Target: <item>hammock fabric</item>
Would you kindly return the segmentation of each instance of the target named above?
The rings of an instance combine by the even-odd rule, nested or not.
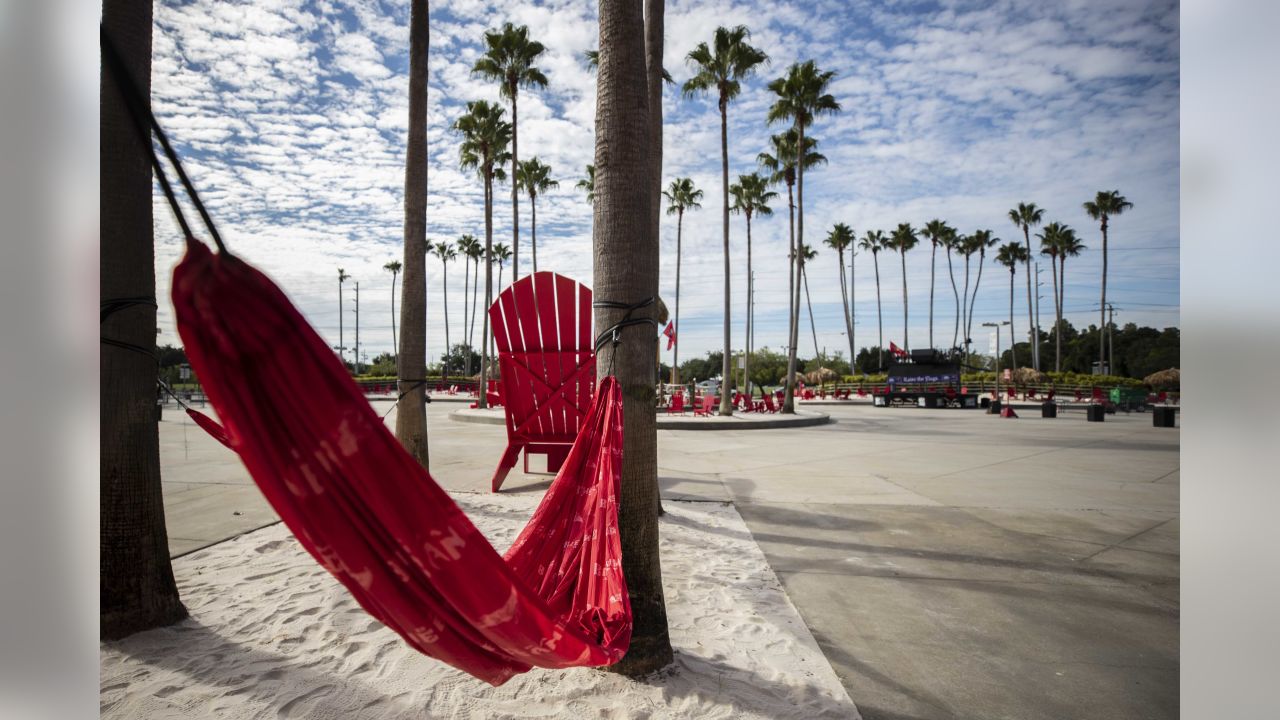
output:
[[[172,289],[178,328],[190,361],[221,421],[230,447],[240,455],[255,482],[305,549],[342,583],[371,615],[400,634],[413,648],[497,686],[531,667],[604,666],[619,661],[629,645],[632,616],[621,560],[617,515],[622,446],[622,402],[615,379],[603,379],[568,457],[538,508],[505,557],[499,555],[448,495],[386,429],[340,361],[268,277],[237,258],[189,240],[187,254],[174,271]]]

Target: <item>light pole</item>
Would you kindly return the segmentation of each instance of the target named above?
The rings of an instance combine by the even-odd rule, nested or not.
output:
[[[997,402],[1001,396],[1000,387],[1000,344],[1000,327],[1004,325],[1010,325],[1009,321],[1003,321],[999,322],[985,322],[981,325],[985,327],[994,327],[996,330],[996,353],[995,360],[996,388],[995,392]],[[1005,413],[1002,408],[1001,415],[1008,417]]]

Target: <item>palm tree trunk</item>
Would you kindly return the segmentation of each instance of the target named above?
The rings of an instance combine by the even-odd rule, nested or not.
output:
[[[796,271],[795,216],[794,185],[790,181],[787,185],[788,191],[789,225],[788,286],[788,300],[789,304],[788,319],[788,360],[791,355],[790,347],[794,345],[792,338],[796,334],[794,328],[798,318],[798,313],[796,309],[796,293],[795,289]]]
[[[681,328],[680,315],[680,290],[681,270],[682,230],[683,208],[677,210],[678,223],[677,242],[676,292],[675,303],[675,328],[676,340],[673,346],[673,372],[676,384],[681,383],[678,359]]]
[[[419,380],[425,375],[426,357],[426,208],[428,185],[427,118],[428,94],[429,9],[426,0],[416,0],[411,6],[409,115],[405,183],[404,259],[402,265],[407,280],[402,287],[401,326],[406,328],[403,351],[397,359],[398,389],[403,395],[397,405],[396,434],[399,441],[424,468],[429,467],[428,440],[425,410],[426,388]]]
[[[172,573],[163,505],[156,402],[157,365],[150,357],[105,344],[100,351],[100,521],[99,531],[100,639],[113,640],[150,628],[172,624],[186,617]],[[100,74],[100,203],[101,213],[100,296],[102,300],[155,297],[151,169],[148,154],[130,120],[120,90],[109,71]],[[152,4],[105,0],[102,13],[102,28],[115,42],[123,63],[145,97],[151,92]],[[156,310],[153,304],[137,304],[111,315],[101,323],[101,336],[145,348],[156,347]]]
[[[851,248],[849,284],[850,329],[849,331],[851,356],[850,363],[851,374],[855,374],[854,364],[856,356],[856,343],[855,339],[856,331],[856,294],[855,275],[856,257],[857,253],[856,248]]]
[[[908,298],[907,283],[905,263],[905,245],[903,249],[900,253],[902,268],[903,292],[903,297],[904,303],[903,307],[904,313],[904,341],[903,350],[910,352],[910,347],[908,333]]]
[[[1010,317],[1010,336],[1015,338],[1014,327],[1014,291],[1016,268],[1016,261],[1010,267],[1010,303],[1009,307]],[[1010,349],[1012,370],[1017,371],[1015,344],[1011,342]]]
[[[846,325],[846,333],[849,340],[850,354],[850,372],[853,373],[853,364],[855,356],[853,352],[854,347],[853,342],[853,328],[849,304],[849,293],[843,270],[843,247],[838,248],[839,273],[841,284],[842,302]]]
[[[965,255],[965,277],[962,308],[962,326],[967,326],[969,295],[969,279],[971,255]],[[970,350],[971,338],[966,329],[964,341],[966,359]]]
[[[1102,270],[1099,339],[1099,357],[1100,369],[1106,361],[1105,347],[1106,309],[1106,287],[1108,264],[1108,225],[1107,216],[1103,215],[1101,220],[1102,244]],[[1111,373],[1111,368],[1107,367],[1107,374]]]
[[[510,87],[511,93],[512,115],[512,156],[511,187],[512,207],[513,211],[512,220],[513,240],[512,244],[513,258],[513,282],[519,280],[519,211],[518,207],[519,185],[516,181],[519,164],[518,157],[518,104],[517,100],[518,90],[514,85]],[[485,305],[487,321],[487,304]]]
[[[1055,330],[1056,342],[1059,348],[1061,347],[1061,335],[1065,303],[1065,256],[1060,259],[1059,266],[1059,272],[1060,280],[1058,286],[1058,311],[1057,324]],[[1059,351],[1059,362],[1060,360],[1060,349]]]
[[[345,364],[345,346],[344,335],[343,312],[343,281],[340,277],[339,282],[339,312],[340,338],[338,352],[340,360]]]
[[[462,353],[462,374],[469,378],[471,377],[471,339],[468,335],[467,328],[467,320],[471,315],[467,313],[467,306],[471,301],[471,256],[462,251],[462,345],[465,349]],[[444,355],[453,353],[453,347],[444,347]]]
[[[474,346],[474,332],[477,315],[477,310],[476,306],[479,295],[479,281],[481,258],[477,257],[474,260],[475,269],[472,290],[470,324],[468,331],[468,352],[467,357],[470,358],[472,350]],[[487,207],[492,203],[492,195],[491,188],[485,190],[485,203]]]
[[[493,202],[493,190],[492,171],[486,168],[485,177],[485,251],[484,255],[486,290],[485,296],[486,300],[483,306],[481,362],[479,378],[477,407],[481,409],[487,408],[487,390],[489,347],[487,339],[489,335],[489,316],[487,310],[491,303],[492,293],[492,244],[493,224],[492,220]]]
[[[955,300],[956,311],[955,322],[953,332],[953,348],[959,347],[958,343],[959,339],[959,320],[961,309],[959,294],[955,278],[954,268],[952,263],[951,248],[947,247],[946,252],[949,274]]]
[[[969,303],[968,312],[968,318],[966,328],[966,336],[971,337],[974,311],[977,296],[985,263],[985,250],[980,251],[979,270],[977,277],[975,281],[973,295]]]
[[[878,364],[877,371],[884,369],[883,360],[883,332],[882,309],[880,285],[880,276],[878,270],[878,253],[873,252],[873,262],[875,266],[876,289],[877,303],[878,333]]]
[[[1038,338],[1036,334],[1032,295],[1032,272],[1031,259],[1033,255],[1029,238],[1029,228],[1028,224],[1023,224],[1025,246],[1027,253],[1026,266],[1025,271],[1026,277],[1028,321],[1031,355],[1034,369],[1038,371],[1040,367],[1038,360]],[[1011,346],[1016,343],[1011,342]]]
[[[929,349],[934,348],[933,329],[934,307],[936,255],[937,246],[936,242],[931,242],[932,246],[931,257],[930,295],[929,318]]]
[[[750,345],[752,325],[752,295],[753,291],[751,215],[749,211],[746,215],[747,227],[747,299],[745,339],[744,344],[744,389],[749,398],[751,394],[750,381]]]
[[[794,414],[795,410],[794,400],[796,380],[800,299],[799,295],[804,264],[804,260],[801,251],[803,244],[803,187],[804,165],[804,122],[797,122],[798,140],[795,160],[797,179],[796,224],[795,239],[793,244],[794,270],[795,276],[793,315],[791,329],[787,376],[782,413]]]
[[[729,210],[729,190],[727,146],[727,112],[725,98],[720,99],[721,128],[723,213],[724,316],[723,323],[723,347],[721,392],[719,414],[723,416],[732,416],[733,408],[729,395],[732,382],[731,367],[731,292]]]
[[[821,357],[821,355],[816,335],[816,326],[812,310],[811,297],[807,280],[807,270],[802,268],[802,277],[811,326],[811,331],[813,339],[815,359]]]
[[[536,248],[536,196],[530,195],[531,219],[531,250],[532,268],[534,273],[538,272]]]
[[[634,182],[649,175],[649,137],[642,4],[622,0],[600,0],[600,49],[596,119],[596,195],[592,228],[596,298],[631,302],[658,295],[659,265],[658,238],[651,230],[650,213],[651,194],[649,184]],[[596,365],[601,379],[612,366],[622,391],[625,422],[621,487],[618,512],[623,561],[634,622],[630,647],[623,660],[607,669],[634,677],[650,673],[667,665],[674,659],[669,638],[659,556],[656,415],[654,401],[654,330],[646,325],[624,327],[620,346],[603,346]],[[613,308],[595,308],[595,327],[603,330],[622,318],[625,311]],[[652,305],[635,314],[653,318]]]
[[[1057,320],[1061,315],[1061,308],[1058,287],[1058,259],[1056,255],[1051,255],[1051,271],[1053,282],[1053,286],[1055,309],[1055,359],[1054,372],[1061,372],[1061,353],[1060,334],[1057,330]]]

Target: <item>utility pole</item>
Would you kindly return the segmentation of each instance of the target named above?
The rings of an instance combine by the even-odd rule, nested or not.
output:
[[[355,316],[356,320],[355,327],[355,353],[354,357],[355,365],[355,374],[360,375],[360,355],[359,326],[359,284],[357,280],[355,283]]]
[[[339,324],[340,336],[338,348],[340,360],[345,364],[345,358],[344,354],[346,349],[344,338],[343,315],[343,297],[342,292],[344,280],[351,278],[345,272],[343,268],[338,268],[339,296]]]

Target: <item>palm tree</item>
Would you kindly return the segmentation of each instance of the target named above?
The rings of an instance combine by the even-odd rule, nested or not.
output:
[[[589,164],[585,166],[587,177],[579,180],[576,184],[577,188],[585,190],[587,202],[590,204],[594,202],[594,191],[596,170],[594,164]]]
[[[850,298],[851,289],[847,285],[844,273],[843,255],[846,250],[852,251],[856,234],[847,224],[837,223],[829,233],[824,241],[826,245],[837,251],[838,269],[846,327],[846,333],[849,339],[851,371],[853,360],[856,356],[853,333],[853,318],[851,317]]]
[[[447,271],[448,263],[457,258],[457,252],[453,246],[446,241],[440,241],[431,246],[431,252],[442,261],[442,285],[443,289],[442,300],[446,339],[445,352],[445,361],[442,367],[442,379],[448,381],[448,356],[451,351],[448,310]],[[464,291],[464,313],[465,311],[465,289]]]
[[[961,320],[962,329],[966,330],[965,335],[962,339],[966,357],[968,356],[972,339],[967,331],[967,326],[969,295],[969,273],[972,256],[978,249],[972,236],[957,236],[954,245],[956,252],[965,258],[965,264],[964,287],[962,295]]]
[[[461,169],[476,169],[484,184],[485,216],[485,301],[482,309],[487,310],[492,301],[493,227],[493,184],[495,180],[506,180],[502,166],[509,157],[506,148],[511,139],[512,127],[502,119],[503,109],[485,101],[474,101],[467,104],[467,112],[456,121],[454,127],[463,137],[459,153]],[[488,312],[483,312],[480,376],[477,407],[487,408],[488,349],[489,343],[485,340],[489,335]]]
[[[910,348],[908,333],[908,304],[907,281],[905,263],[905,256],[908,251],[915,248],[919,241],[917,234],[910,224],[902,223],[892,231],[890,247],[900,253],[902,262],[904,326],[903,349],[909,352]]]
[[[784,76],[771,82],[767,88],[779,97],[768,111],[767,120],[770,124],[781,121],[790,121],[798,134],[797,148],[805,148],[805,130],[819,115],[832,114],[840,110],[840,105],[827,90],[836,73],[832,71],[820,71],[813,60],[793,64]],[[783,411],[793,414],[797,348],[798,340],[799,284],[797,280],[792,333],[789,351],[787,380]],[[798,163],[797,192],[796,248],[804,245],[803,219],[804,215],[804,163]],[[803,255],[797,255],[797,273],[803,274]]]
[[[494,258],[498,263],[499,267],[499,277],[497,285],[498,291],[501,294],[503,287],[502,278],[505,262],[511,259],[513,255],[512,249],[506,245],[501,243],[496,243],[493,248]]]
[[[516,27],[507,21],[499,31],[485,32],[486,53],[475,61],[471,74],[500,83],[500,96],[511,100],[511,176],[517,179],[519,170],[518,149],[518,93],[520,88],[545,88],[548,82],[546,76],[534,64],[545,49],[542,43],[529,39],[527,26]],[[519,280],[519,219],[518,202],[520,186],[518,182],[512,182],[513,262],[513,281]]]
[[[800,162],[800,141],[798,129],[793,126],[783,133],[770,137],[774,153],[760,153],[757,159],[761,166],[770,172],[770,183],[785,183],[788,191],[789,229],[790,240],[788,253],[789,273],[789,286],[788,290],[789,312],[788,339],[794,334],[792,330],[799,315],[796,309],[796,272],[795,201],[793,189],[797,178],[797,168],[802,163],[806,170],[828,163],[826,157],[816,151],[817,139],[809,137],[804,138],[804,159]]]
[[[948,271],[953,291],[955,303],[955,320],[953,330],[953,341],[951,347],[954,349],[959,347],[959,334],[960,320],[962,308],[952,260],[952,251],[959,249],[960,238],[956,230],[948,225],[944,224],[942,234],[938,242],[945,248],[948,266]]]
[[[733,408],[727,391],[731,380],[731,297],[729,231],[729,215],[730,211],[727,126],[727,105],[740,94],[742,80],[753,75],[757,67],[769,59],[764,52],[748,44],[749,30],[742,25],[732,28],[718,27],[714,33],[711,47],[705,42],[699,43],[686,57],[686,61],[695,71],[695,75],[683,84],[683,94],[688,97],[715,92],[721,123],[723,219],[724,306],[722,379],[725,391],[721,393],[719,415],[730,416]]]
[[[345,365],[345,348],[343,318],[343,308],[342,287],[346,279],[350,279],[350,275],[346,274],[343,268],[338,268],[339,294],[339,311],[340,339],[338,349],[338,353],[341,360]]]
[[[1001,246],[996,256],[996,261],[1009,269],[1010,273],[1010,300],[1009,311],[1010,337],[1017,337],[1014,333],[1014,285],[1017,265],[1025,261],[1026,251],[1022,244],[1015,242],[1010,242]],[[1017,370],[1016,359],[1016,342],[1012,342],[1010,350],[1013,370]]]
[[[393,352],[397,357],[399,347],[396,335],[395,292],[396,282],[397,276],[403,267],[401,261],[392,261],[384,264],[383,269],[392,273],[393,277],[392,292],[392,318],[393,340]],[[428,243],[428,252],[430,247]]]
[[[1023,231],[1026,254],[1026,275],[1028,323],[1030,343],[1032,352],[1033,366],[1036,370],[1040,369],[1037,349],[1038,347],[1032,303],[1031,269],[1030,265],[1033,252],[1030,242],[1030,228],[1040,224],[1045,210],[1037,207],[1034,203],[1020,203],[1008,212],[1009,219]]]
[[[426,365],[426,220],[428,185],[427,109],[428,97],[429,9],[427,2],[411,3],[408,117],[405,178],[405,207],[403,269],[406,281],[402,284],[401,327],[405,329],[403,349],[396,352],[398,391],[403,394],[397,405],[396,434],[402,446],[425,468],[429,465],[428,442],[425,406],[427,401],[426,388],[419,382],[404,383],[424,376]]]
[[[471,285],[471,266],[475,262],[476,272],[476,283],[478,287],[478,262],[483,253],[483,249],[475,237],[464,233],[457,242],[458,251],[464,256],[466,264],[466,273],[464,282],[463,310],[464,314],[462,327],[465,349],[463,362],[464,374],[469,378],[471,374],[471,365],[470,361],[474,323],[474,309],[475,305]],[[446,348],[446,353],[451,352],[451,348]],[[470,312],[467,310],[470,303]],[[471,322],[467,322],[470,316]]]
[[[1058,246],[1059,254],[1059,276],[1058,290],[1059,294],[1058,303],[1059,308],[1065,308],[1065,262],[1068,257],[1078,257],[1082,251],[1087,248],[1070,228],[1066,228],[1066,232],[1060,237]],[[1056,332],[1061,333],[1062,316],[1061,312],[1058,319],[1059,328]]]
[[[985,262],[985,252],[987,248],[993,247],[1000,242],[1000,238],[993,238],[992,230],[976,230],[970,239],[979,255],[979,270],[974,285],[973,295],[968,304],[968,317],[966,325],[966,337],[971,337],[972,333],[973,314]]]
[[[1040,253],[1051,258],[1051,274],[1053,282],[1053,293],[1055,316],[1055,372],[1061,372],[1061,358],[1060,335],[1057,326],[1062,316],[1058,286],[1058,263],[1060,239],[1065,226],[1057,222],[1052,222],[1045,225],[1037,237],[1040,241]]]
[[[529,197],[531,210],[531,245],[533,273],[538,271],[536,246],[536,201],[538,196],[543,194],[547,191],[559,187],[559,183],[550,177],[551,168],[541,162],[538,158],[534,157],[520,164],[516,173],[516,184],[525,190]]]
[[[864,237],[859,242],[859,247],[863,250],[872,252],[875,270],[877,305],[878,337],[877,356],[877,370],[883,369],[883,335],[882,312],[880,285],[880,277],[878,267],[878,252],[887,246],[883,232],[878,230],[872,231],[865,231]]]
[[[934,298],[936,255],[936,251],[943,242],[949,229],[946,223],[938,219],[930,220],[921,230],[920,234],[930,241],[932,249],[931,254],[929,323],[929,348],[935,348],[933,334]]]
[[[597,201],[593,210],[594,279],[596,298],[638,299],[658,296],[659,252],[649,207],[653,199],[649,145],[652,139],[647,88],[643,4],[615,0],[602,0],[599,5],[601,55],[596,114],[596,165],[600,170]],[[635,677],[652,673],[672,662],[659,556],[656,416],[652,396],[655,373],[654,330],[646,324],[622,329],[620,346],[603,345],[596,367],[601,379],[612,367],[622,391],[626,461],[622,466],[619,501],[619,534],[634,623],[630,646],[626,656],[609,670]],[[627,311],[608,307],[595,308],[595,328],[606,328],[622,319]],[[654,317],[653,306],[637,311],[632,317]]]
[[[703,197],[703,191],[694,186],[690,177],[674,179],[663,193],[669,203],[666,214],[677,216],[677,256],[675,302],[675,324],[677,339],[673,349],[673,367],[675,374],[675,384],[680,383],[678,362],[680,322],[680,296],[682,229],[683,216],[686,210],[701,209],[700,201]]]
[[[817,257],[817,250],[809,245],[801,243],[799,246],[799,255],[801,259],[801,277],[806,298],[811,327],[812,338],[813,336],[815,359],[821,356],[816,334],[816,325],[812,309],[811,297],[807,280],[807,270],[804,264]]]
[[[139,631],[175,623],[187,616],[173,575],[166,530],[156,407],[157,365],[152,357],[104,343],[100,352],[100,452],[99,597],[100,639],[115,640]],[[101,216],[100,299],[103,305],[125,298],[152,298],[156,297],[151,171],[146,145],[140,141],[128,111],[118,76],[104,67],[100,75],[100,200]],[[102,4],[101,32],[112,39],[122,71],[133,78],[143,99],[150,96],[153,22],[152,3],[132,3],[108,0]],[[138,302],[121,311],[102,316],[100,336],[147,349],[156,346],[156,303]]]
[[[745,215],[747,227],[747,319],[744,347],[744,383],[747,396],[751,395],[750,376],[750,362],[753,313],[752,244],[751,222],[753,215],[766,216],[772,215],[772,210],[767,203],[778,197],[777,193],[769,190],[766,179],[757,173],[739,175],[739,182],[730,187],[733,203],[731,211]]]
[[[392,351],[394,355],[399,355],[399,342],[396,338],[396,277],[403,267],[400,260],[393,260],[383,266],[383,269],[392,275]],[[431,243],[425,243],[429,253],[431,250]]]
[[[1102,236],[1102,274],[1099,337],[1099,359],[1100,365],[1105,362],[1105,346],[1102,340],[1104,330],[1106,326],[1105,316],[1106,310],[1106,285],[1108,265],[1108,230],[1110,217],[1119,215],[1134,206],[1117,190],[1111,191],[1097,191],[1094,201],[1086,201],[1082,206],[1092,219],[1099,220]]]

